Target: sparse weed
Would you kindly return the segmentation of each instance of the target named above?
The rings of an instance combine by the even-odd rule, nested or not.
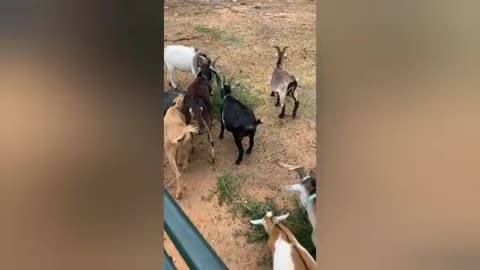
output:
[[[263,201],[259,201],[242,193],[241,189],[246,177],[240,176],[225,175],[217,178],[216,190],[212,191],[218,195],[219,204],[228,206],[235,217],[239,215],[243,218],[254,219],[258,219],[264,216],[266,211],[272,211],[277,215],[289,212],[290,216],[285,221],[285,225],[290,229],[297,239],[312,255],[315,259],[315,247],[311,240],[311,235],[312,229],[307,217],[297,200],[294,196],[290,196],[294,207],[291,209],[281,209],[277,206],[272,198],[267,198]],[[249,243],[264,242],[268,239],[268,235],[261,226],[255,226],[244,231],[235,233],[236,236],[243,235]]]
[[[232,35],[229,35],[224,31],[217,29],[204,26],[198,26],[194,28],[197,32],[209,35],[212,38],[217,41],[219,41],[223,42],[227,44],[238,45],[244,42],[243,41],[243,40],[239,38]]]

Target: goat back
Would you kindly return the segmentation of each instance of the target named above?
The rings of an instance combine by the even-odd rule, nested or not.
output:
[[[253,111],[244,104],[235,98],[229,95],[224,100],[222,107],[222,120],[227,128],[228,129],[235,129],[239,128],[248,129],[254,129],[256,126],[256,119]]]

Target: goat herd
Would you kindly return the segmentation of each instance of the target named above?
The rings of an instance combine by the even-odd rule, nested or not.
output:
[[[245,153],[250,154],[254,145],[254,138],[258,124],[262,124],[261,120],[256,118],[254,112],[232,95],[231,79],[227,82],[225,75],[221,74],[216,66],[217,58],[213,61],[203,52],[197,48],[178,45],[166,46],[164,53],[164,59],[167,70],[167,79],[173,90],[164,93],[164,147],[167,158],[175,174],[177,187],[175,197],[181,199],[184,188],[181,182],[181,176],[178,166],[185,170],[189,161],[189,154],[194,152],[194,134],[201,134],[206,130],[210,144],[210,162],[215,163],[214,144],[211,131],[213,125],[212,106],[213,78],[220,87],[222,101],[220,112],[221,116],[221,130],[218,139],[223,139],[225,129],[233,134],[238,151],[238,155],[235,164],[239,165],[243,158],[242,138],[249,136],[249,146]],[[270,237],[268,243],[273,256],[273,269],[315,269],[315,262],[311,255],[305,250],[285,225],[278,223],[288,217],[288,213],[282,216],[274,216],[270,211],[260,220],[250,220],[253,225],[263,225]],[[296,78],[284,70],[284,61],[286,57],[286,47],[282,49],[275,45],[278,58],[270,79],[270,94],[273,98],[277,92],[277,100],[275,106],[281,106],[280,119],[285,117],[285,96],[290,96],[295,100],[292,117],[296,117],[299,104]],[[287,191],[295,192],[298,196],[313,228],[312,235],[312,240],[315,245],[315,222],[316,180],[312,171],[307,172],[304,168],[278,163],[283,167],[297,172],[299,177],[299,183],[286,187]],[[174,81],[174,74],[175,70],[191,72],[194,78],[193,82],[189,85],[186,92],[180,90]]]

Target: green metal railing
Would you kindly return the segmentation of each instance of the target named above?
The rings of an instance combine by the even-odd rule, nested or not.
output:
[[[165,231],[190,269],[197,270],[224,270],[228,269],[226,266],[213,249],[174,200],[168,191],[164,190],[164,219]],[[176,269],[170,257],[166,251],[164,251],[165,260],[164,261],[164,265],[165,269]]]

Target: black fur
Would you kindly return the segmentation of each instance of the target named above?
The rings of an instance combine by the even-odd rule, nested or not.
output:
[[[233,134],[237,148],[239,153],[235,164],[239,165],[243,159],[244,150],[242,144],[242,138],[249,136],[249,146],[246,153],[250,154],[254,145],[254,138],[257,126],[262,123],[260,119],[256,119],[253,111],[241,102],[231,95],[231,85],[224,85],[222,92],[222,96],[223,100],[221,110],[221,131],[218,138],[223,140],[225,128]]]

